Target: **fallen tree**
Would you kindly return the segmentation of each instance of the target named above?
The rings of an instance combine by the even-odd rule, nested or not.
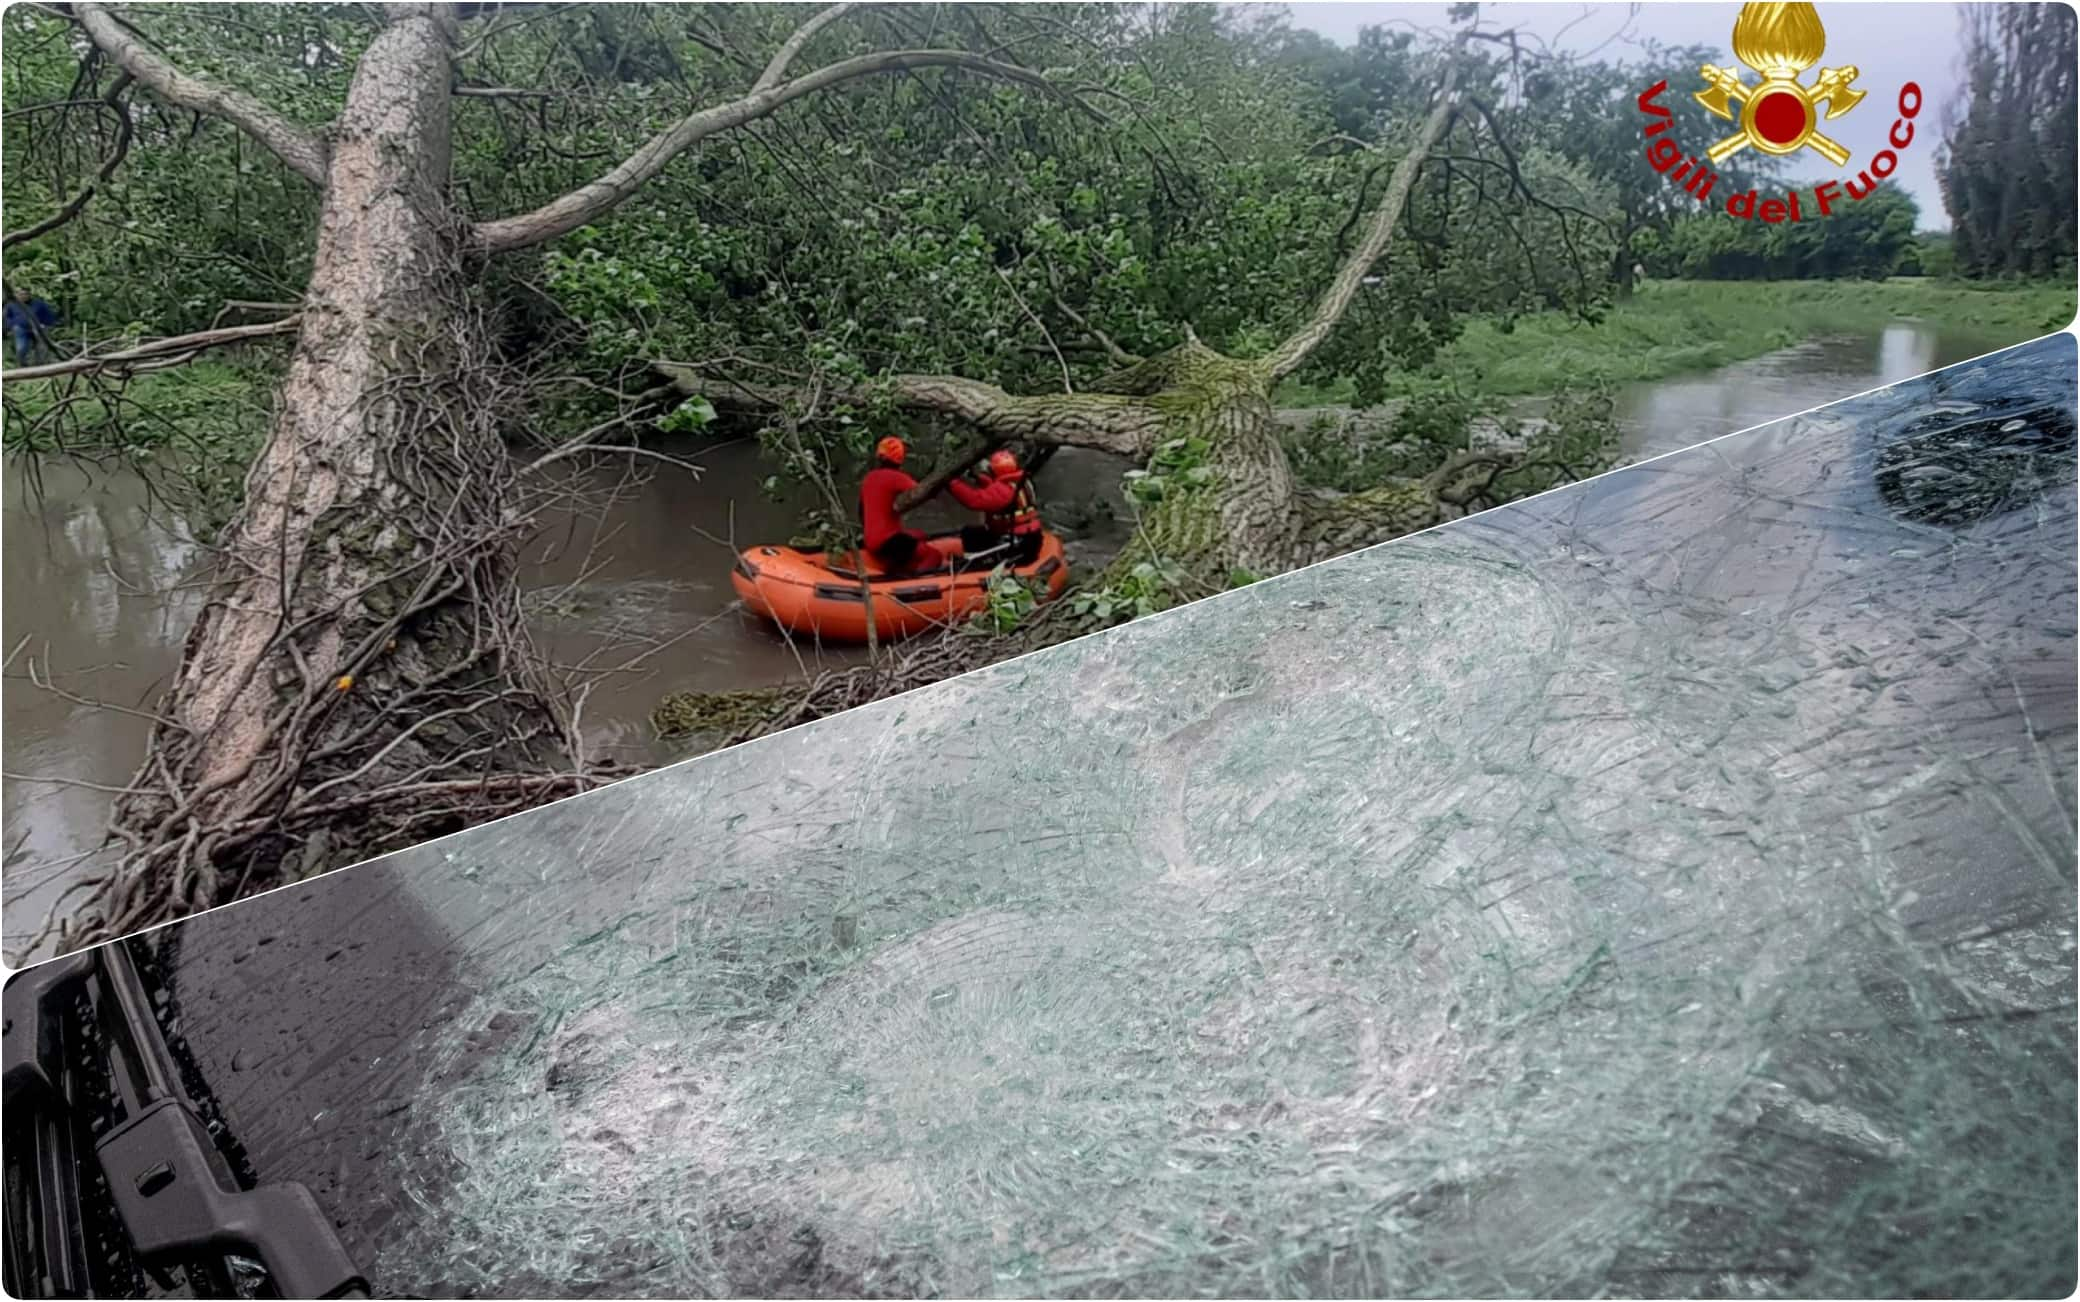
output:
[[[138,95],[236,127],[320,196],[312,274],[293,296],[295,348],[238,518],[222,537],[209,598],[189,635],[176,681],[157,710],[149,755],[113,812],[111,858],[82,914],[57,920],[63,947],[113,935],[580,790],[621,774],[588,758],[572,703],[531,652],[515,580],[514,545],[540,498],[534,477],[600,452],[599,432],[655,415],[656,388],[614,394],[622,410],[543,455],[511,456],[506,435],[530,422],[531,379],[502,352],[487,271],[503,257],[576,232],[586,254],[599,224],[699,142],[865,77],[937,68],[974,72],[1082,107],[1054,75],[958,50],[923,48],[856,53],[797,76],[790,66],[849,6],[832,6],[772,41],[770,59],[714,42],[747,91],[668,123],[617,165],[539,205],[570,177],[508,204],[519,215],[476,219],[453,181],[455,100],[501,102],[457,70],[487,38],[463,27],[501,12],[405,3],[354,14],[381,24],[352,67],[337,119],[313,129],[248,96],[183,73],[112,9],[81,3],[66,11]],[[1172,487],[1145,512],[1129,550],[1071,600],[1038,612],[1007,638],[960,637],[903,650],[862,675],[691,702],[695,718],[725,740],[822,713],[1111,623],[1114,591],[1135,590],[1134,609],[1198,596],[1447,519],[1508,464],[1506,456],[1469,452],[1424,475],[1337,496],[1304,490],[1285,455],[1269,395],[1337,329],[1397,231],[1419,176],[1443,183],[1420,248],[1440,245],[1457,167],[1525,189],[1513,158],[1455,158],[1441,146],[1468,117],[1455,88],[1461,41],[1391,166],[1372,166],[1336,240],[1358,240],[1302,324],[1270,350],[1207,347],[1184,325],[1159,352],[1160,331],[1133,335],[1139,357],[1056,301],[1111,361],[1112,370],[1077,386],[1045,325],[1039,327],[1071,393],[1034,398],[954,375],[858,380],[879,401],[975,430],[974,456],[1002,443],[1101,448],[1168,468]],[[717,366],[669,367],[665,390],[786,406],[790,396]],[[168,362],[217,339],[178,334],[147,356],[87,358],[82,380]],[[1436,271],[1420,256],[1402,275]]]
[[[1353,304],[1369,271],[1394,238],[1419,174],[1462,119],[1455,45],[1428,109],[1356,243],[1303,323],[1262,357],[1233,358],[1208,347],[1186,324],[1182,343],[1151,357],[1135,357],[1102,339],[1116,367],[1077,392],[1028,397],[958,376],[896,375],[848,396],[861,403],[885,402],[909,414],[950,419],[980,437],[911,497],[929,496],[953,474],[1000,445],[1085,447],[1146,462],[1161,456],[1170,464],[1167,491],[1143,514],[1126,549],[1105,569],[1004,636],[955,631],[866,666],[764,689],[670,695],[652,718],[661,731],[725,746],[1090,632],[1116,621],[1119,610],[1174,604],[1430,527],[1460,515],[1504,474],[1525,470],[1531,458],[1523,449],[1464,449],[1419,478],[1397,478],[1357,493],[1312,493],[1297,482],[1281,439],[1271,393],[1329,337]],[[800,401],[797,392],[714,367],[669,363],[660,369],[687,394],[720,394],[732,402],[779,409]],[[1079,600],[1077,595],[1109,592],[1152,601]]]
[[[896,49],[849,57],[797,75],[792,66],[816,35],[853,8],[841,3],[813,15],[781,43],[741,96],[685,114],[594,180],[522,214],[473,221],[451,184],[452,108],[467,22],[497,17],[501,8],[412,2],[384,5],[334,121],[312,130],[251,95],[180,70],[118,10],[81,2],[65,12],[126,82],[174,109],[229,123],[321,194],[313,269],[294,318],[245,333],[295,330],[296,344],[239,514],[220,540],[214,578],[152,732],[147,759],[116,804],[109,832],[115,853],[81,914],[46,926],[69,949],[593,786],[620,773],[588,761],[568,704],[536,664],[522,615],[512,556],[528,487],[503,438],[525,386],[499,360],[481,282],[489,262],[603,219],[699,142],[860,78],[936,68],[966,70],[1064,95],[1035,71],[956,49]],[[217,332],[47,370],[144,369],[222,340]]]

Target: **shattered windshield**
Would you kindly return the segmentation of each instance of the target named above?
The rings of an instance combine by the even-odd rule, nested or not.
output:
[[[176,925],[163,942],[180,1033],[259,1171],[308,1183],[341,1220],[379,1291],[406,1294],[1973,1295],[2070,1292],[2074,1254],[2075,523],[2074,343],[2060,336],[1173,611]]]

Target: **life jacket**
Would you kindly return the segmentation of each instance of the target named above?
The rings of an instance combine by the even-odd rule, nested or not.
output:
[[[1038,532],[1043,528],[1037,498],[1023,470],[1002,477],[1001,482],[1010,482],[1014,488],[1014,499],[1006,511],[988,514],[985,518],[985,526],[995,532],[1016,535],[1021,535]]]

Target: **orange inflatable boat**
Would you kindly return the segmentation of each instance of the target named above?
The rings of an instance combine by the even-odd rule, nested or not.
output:
[[[855,553],[806,552],[782,545],[756,546],[740,554],[731,580],[747,608],[794,632],[830,642],[865,642],[870,605],[876,638],[895,641],[937,627],[957,624],[988,605],[989,565],[964,571],[892,576],[869,554],[863,576]],[[1067,558],[1060,540],[1048,531],[1034,562],[1008,571],[1038,588],[1043,601],[1059,595],[1069,582]]]

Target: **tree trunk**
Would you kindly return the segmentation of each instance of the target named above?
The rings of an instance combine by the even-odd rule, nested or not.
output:
[[[297,348],[279,393],[271,438],[249,475],[243,511],[227,532],[211,598],[191,634],[134,791],[118,803],[112,831],[128,849],[93,928],[110,935],[174,911],[206,907],[256,887],[460,827],[465,806],[475,818],[570,789],[577,778],[547,768],[563,738],[559,714],[534,678],[512,573],[506,470],[488,348],[457,253],[467,231],[448,201],[452,20],[439,11],[392,9],[393,20],[363,54],[329,148],[317,250]]]
[[[1635,289],[1634,270],[1637,262],[1630,246],[1630,240],[1635,232],[1628,228],[1623,234],[1613,255],[1609,277],[1614,287],[1615,296],[1621,300],[1632,297]]]

